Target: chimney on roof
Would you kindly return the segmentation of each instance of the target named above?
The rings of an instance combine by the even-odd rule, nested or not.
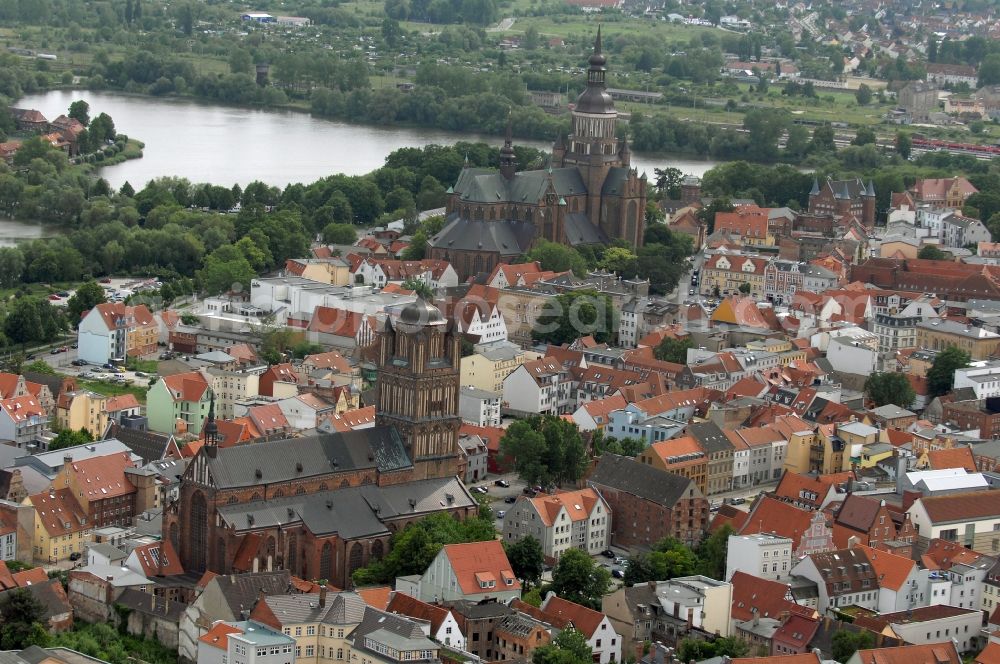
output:
[[[264,588],[260,588],[258,594],[257,602],[259,603],[265,601],[265,598],[266,594]]]
[[[319,607],[325,607],[326,600],[328,589],[327,584],[324,582],[320,589],[319,596]]]

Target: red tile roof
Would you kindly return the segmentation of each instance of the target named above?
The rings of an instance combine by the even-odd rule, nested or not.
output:
[[[931,450],[927,452],[928,460],[931,470],[937,470],[959,468],[963,468],[970,473],[978,472],[972,452],[971,448],[967,447],[956,447],[949,449]]]
[[[29,394],[24,396],[11,398],[0,401],[0,409],[7,413],[11,420],[16,423],[24,422],[32,417],[45,417],[45,412],[35,395]]]
[[[40,521],[50,537],[62,536],[88,530],[93,527],[89,521],[85,512],[72,494],[72,490],[67,488],[42,492],[28,497],[36,512],[36,518]]]
[[[389,602],[392,591],[391,587],[387,586],[379,586],[377,587],[360,588],[356,590],[358,594],[367,605],[380,610],[386,610]]]
[[[342,432],[350,431],[363,426],[374,422],[375,416],[375,406],[361,408],[345,411],[342,413],[329,416],[325,421],[330,422],[335,431]]]
[[[1000,513],[1000,491],[978,491],[972,492],[939,496],[924,497],[919,499],[932,522],[937,523],[944,523],[966,519],[972,520],[990,518]]]
[[[173,547],[169,540],[164,540],[135,547],[133,551],[137,558],[145,576],[148,578],[172,576],[184,574],[185,572]]]
[[[490,540],[491,541],[446,545],[442,549],[450,564],[463,594],[476,595],[491,591],[520,590],[521,584],[514,574],[500,541]],[[487,589],[481,587],[481,581],[495,581],[495,587]]]
[[[598,426],[602,426],[608,422],[608,415],[615,410],[620,410],[625,408],[627,403],[624,397],[620,394],[615,394],[607,398],[592,401],[585,403],[582,407],[591,417]]]
[[[543,612],[567,623],[571,622],[574,628],[586,636],[588,640],[594,636],[606,616],[600,612],[564,599],[550,593],[540,606]]]
[[[174,401],[198,402],[202,401],[210,387],[204,375],[197,371],[191,371],[162,377],[161,379],[167,388]]]
[[[877,576],[879,587],[899,591],[916,565],[913,560],[881,550],[877,550],[867,546],[858,544],[858,548],[865,552]]]
[[[315,308],[307,329],[312,332],[324,333],[342,337],[355,338],[362,325],[369,325],[374,331],[375,327],[374,317],[363,313],[353,312],[321,306]]]
[[[105,405],[105,411],[109,413],[114,413],[119,411],[132,409],[141,407],[134,394],[130,393],[108,398]]]
[[[739,534],[771,533],[791,539],[793,544],[793,549],[798,549],[802,535],[807,531],[811,524],[812,512],[799,508],[766,495],[755,504]]]
[[[71,468],[75,474],[75,481],[82,498],[89,502],[103,500],[114,497],[135,493],[135,487],[125,474],[125,469],[136,467],[127,451],[114,454],[86,459],[71,463]]]
[[[773,655],[762,658],[751,657],[749,658],[735,658],[730,660],[731,664],[760,664],[765,661],[768,664],[822,664],[823,660],[816,653],[804,653],[799,654],[775,656]]]
[[[735,234],[744,239],[765,239],[768,234],[768,225],[769,209],[760,208],[755,205],[751,206],[739,206],[734,212],[717,212],[715,216],[715,224],[714,229],[716,233],[721,231]]]
[[[308,355],[303,359],[303,364],[312,366],[316,368],[336,370],[339,373],[349,373],[351,369],[350,363],[339,352],[333,351],[323,353]]]
[[[579,521],[588,519],[595,505],[601,499],[593,488],[581,489],[582,490],[560,492],[553,494],[544,494],[530,499],[545,526],[551,526],[564,508],[571,522]]]
[[[393,592],[385,610],[390,613],[396,613],[430,623],[432,630],[433,637],[449,615],[449,610],[440,606],[429,604],[402,592]]]
[[[774,496],[791,502],[807,505],[812,509],[819,509],[824,501],[831,491],[835,491],[834,485],[822,476],[815,477],[793,472],[785,471],[773,493]]]
[[[199,638],[200,642],[212,647],[217,648],[225,652],[228,648],[228,635],[233,634],[242,634],[242,630],[221,621],[211,627],[208,632]]]
[[[754,576],[738,570],[731,579],[732,589],[731,619],[739,621],[751,620],[755,616],[763,618],[779,618],[784,611],[801,615],[813,616],[813,610],[797,604],[789,599],[789,585],[779,582]]]

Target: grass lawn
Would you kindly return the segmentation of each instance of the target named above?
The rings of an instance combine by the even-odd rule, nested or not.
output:
[[[157,373],[158,369],[158,360],[141,360],[129,357],[126,362],[126,367],[133,371],[138,371],[146,373]]]
[[[144,386],[115,384],[108,381],[78,379],[77,383],[80,388],[90,390],[96,393],[108,396],[119,396],[125,394],[133,394],[141,404],[145,404],[147,388]]]

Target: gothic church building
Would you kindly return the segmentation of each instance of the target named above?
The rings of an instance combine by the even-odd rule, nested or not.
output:
[[[434,306],[419,300],[404,307],[395,320],[386,320],[379,334],[376,427],[339,434],[322,428],[315,434],[291,439],[219,447],[213,406],[204,429],[205,441],[184,472],[177,499],[164,508],[163,537],[171,542],[186,572],[222,574],[286,569],[298,577],[311,580],[325,579],[339,588],[349,588],[353,571],[387,554],[392,534],[431,514],[446,513],[460,520],[477,514],[478,504],[457,476],[464,472],[458,446],[458,408],[460,341],[455,328]]]
[[[518,172],[510,132],[500,152],[500,170],[465,168],[448,194],[445,227],[430,240],[429,257],[449,261],[462,279],[491,271],[499,263],[509,263],[526,253],[540,238],[571,246],[605,244],[614,239],[623,239],[635,247],[641,246],[644,232],[647,179],[630,166],[630,151],[626,140],[617,137],[617,113],[605,83],[606,57],[602,54],[600,27],[589,63],[587,87],[578,98],[572,112],[572,132],[565,141],[561,135],[553,148],[551,166],[544,170]]]

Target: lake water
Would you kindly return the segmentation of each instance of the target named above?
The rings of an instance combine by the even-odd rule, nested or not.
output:
[[[19,99],[18,107],[37,109],[51,119],[67,111],[72,100],[86,99],[93,115],[104,111],[113,117],[117,130],[145,142],[144,157],[102,169],[101,173],[116,189],[127,180],[137,190],[154,177],[166,175],[185,177],[193,182],[209,182],[222,186],[243,185],[255,180],[282,187],[293,182],[309,183],[335,173],[362,175],[382,166],[386,155],[399,148],[480,140],[500,146],[500,138],[417,128],[402,128],[356,125],[313,117],[305,113],[220,106],[183,99],[142,97],[109,92],[55,91]],[[632,152],[632,165],[653,178],[653,169],[674,166],[686,174],[701,175],[716,162]],[[548,151],[552,146],[542,141],[517,141]],[[4,230],[0,224],[0,243]]]
[[[53,237],[64,232],[58,227],[36,223],[0,218],[0,247],[7,247],[36,239]]]

